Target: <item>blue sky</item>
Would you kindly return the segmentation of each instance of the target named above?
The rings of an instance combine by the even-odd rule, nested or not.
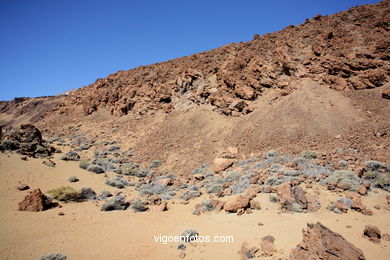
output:
[[[257,0],[225,1],[199,0],[195,1],[177,0],[136,1],[64,0],[0,0],[0,100],[9,100],[15,97],[53,95],[91,84],[98,78],[105,77],[119,70],[125,70],[211,49],[230,43],[251,40],[254,33],[262,34],[279,30],[291,24],[296,25],[317,14],[332,14],[357,5],[379,2],[367,0],[324,0],[320,1],[306,0],[279,0],[265,1]]]

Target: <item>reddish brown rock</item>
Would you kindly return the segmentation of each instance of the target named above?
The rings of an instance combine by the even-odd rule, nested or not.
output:
[[[256,253],[258,252],[259,248],[253,247],[252,247],[246,242],[242,244],[239,252],[238,252],[240,256],[240,260],[245,260],[254,258]]]
[[[213,170],[218,173],[226,169],[232,165],[233,164],[233,160],[232,159],[220,158],[216,158],[213,163]]]
[[[367,193],[367,188],[363,185],[361,185],[357,190],[357,192],[361,195],[366,195]]]
[[[290,260],[324,259],[335,260],[364,260],[365,258],[361,249],[356,248],[355,246],[343,238],[341,235],[330,230],[319,222],[315,224],[307,224],[307,229],[303,231],[303,241],[297,245],[295,249],[293,249],[290,255]]]
[[[367,237],[368,237],[369,240],[375,243],[379,243],[381,238],[381,233],[378,227],[373,225],[366,225],[364,229],[363,235]]]
[[[261,246],[261,255],[267,257],[273,256],[277,251],[276,246],[275,248],[274,242],[275,240],[273,236],[272,236],[269,235],[262,238],[261,239],[260,248]]]
[[[386,89],[385,88],[382,92],[382,97],[386,99],[390,99],[390,88]]]
[[[168,202],[164,201],[159,205],[159,211],[167,211],[168,209],[167,203]]]
[[[241,195],[236,195],[229,199],[224,205],[224,210],[228,212],[236,212],[240,209],[244,209],[248,207],[249,203],[249,199],[245,196],[240,194]]]
[[[354,200],[353,204],[352,202],[351,208],[359,212],[360,212],[365,215],[371,215],[373,214],[371,210],[370,210],[363,204],[361,200]]]
[[[30,194],[26,195],[24,199],[18,204],[18,209],[21,211],[30,211],[35,212],[42,211],[48,208],[48,206],[46,203],[46,196],[39,190],[41,189],[34,189]]]
[[[261,210],[261,206],[259,202],[252,199],[251,201],[250,199],[250,208],[254,210]]]
[[[381,236],[382,239],[386,241],[390,241],[390,234],[386,233],[382,233],[384,234]]]

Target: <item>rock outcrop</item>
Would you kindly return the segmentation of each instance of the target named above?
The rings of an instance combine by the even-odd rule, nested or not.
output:
[[[298,244],[296,248],[292,250],[290,257],[291,260],[321,259],[336,260],[361,260],[365,259],[362,250],[357,248],[352,244],[344,239],[341,235],[330,230],[319,222],[315,224],[307,224],[307,229],[303,231],[303,241]]]
[[[49,206],[47,203],[47,199],[45,195],[42,193],[40,189],[34,189],[30,194],[26,195],[24,199],[18,204],[18,209],[21,211],[27,211],[36,212],[46,210]]]
[[[55,152],[55,148],[47,145],[42,138],[41,132],[38,128],[33,125],[29,124],[25,124],[20,126],[19,128],[9,128],[5,131],[1,128],[1,139],[0,150],[12,150],[16,151],[21,154],[34,157],[39,156],[49,156]]]

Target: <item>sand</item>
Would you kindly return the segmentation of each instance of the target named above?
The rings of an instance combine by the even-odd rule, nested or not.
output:
[[[371,224],[378,226],[383,233],[390,233],[390,211],[386,210],[385,197],[388,193],[380,190],[374,190],[362,200],[374,212],[373,216],[366,216],[354,211],[339,215],[327,210],[326,206],[331,199],[336,199],[338,195],[325,190],[316,184],[310,192],[319,191],[322,207],[319,211],[301,214],[281,213],[279,204],[269,202],[267,194],[258,194],[256,198],[261,204],[261,210],[239,216],[222,212],[196,216],[191,213],[194,205],[209,197],[205,195],[192,201],[187,205],[180,204],[180,200],[175,200],[175,204],[168,202],[169,210],[161,213],[156,206],[151,206],[148,212],[136,213],[131,210],[107,212],[100,211],[101,202],[61,203],[62,208],[58,207],[41,212],[21,212],[17,210],[17,204],[30,191],[19,191],[15,188],[19,182],[28,184],[32,189],[40,188],[43,192],[62,185],[68,185],[78,189],[82,187],[90,187],[98,193],[103,190],[117,191],[116,189],[104,184],[104,176],[91,173],[79,168],[77,162],[65,162],[54,158],[57,166],[52,168],[42,164],[43,159],[31,159],[24,161],[16,154],[2,153],[0,157],[0,259],[35,259],[46,253],[61,252],[71,259],[177,259],[181,251],[177,249],[177,243],[160,244],[155,242],[153,236],[164,235],[179,235],[184,228],[194,228],[202,235],[228,235],[234,237],[234,243],[205,243],[187,244],[185,259],[239,259],[238,251],[244,241],[253,246],[258,246],[262,236],[271,235],[275,237],[275,245],[278,250],[276,257],[288,258],[290,252],[302,239],[302,230],[307,224],[319,221],[332,230],[339,233],[350,242],[362,250],[367,259],[386,259],[390,254],[390,242],[382,240],[377,245],[362,236],[364,225]],[[124,191],[129,199],[138,196],[131,186]],[[74,183],[68,183],[67,178],[72,175],[77,176],[81,181]],[[381,205],[381,210],[374,209],[372,205]],[[64,212],[65,216],[59,216],[58,212]],[[347,225],[353,226],[347,229]],[[260,221],[263,225],[259,226]]]

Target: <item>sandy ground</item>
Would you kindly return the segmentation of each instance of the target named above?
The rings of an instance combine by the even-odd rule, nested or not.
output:
[[[367,259],[390,259],[390,242],[384,240],[377,244],[370,242],[362,236],[364,225],[371,224],[378,226],[383,233],[390,233],[390,211],[386,210],[385,197],[387,193],[378,190],[371,193],[362,200],[374,212],[374,216],[366,216],[353,211],[340,215],[328,211],[325,207],[330,199],[334,199],[338,197],[316,185],[312,191],[319,190],[323,207],[317,212],[302,214],[280,213],[279,205],[269,202],[267,194],[258,194],[257,199],[261,204],[262,210],[240,216],[220,212],[194,216],[191,212],[195,204],[207,198],[202,197],[192,201],[187,205],[181,205],[177,199],[175,204],[170,203],[168,212],[159,212],[155,205],[148,212],[136,213],[129,209],[124,211],[102,212],[99,205],[91,201],[79,203],[62,203],[62,208],[56,208],[41,212],[21,212],[17,210],[17,204],[28,192],[15,189],[18,182],[26,183],[33,189],[39,187],[43,192],[62,185],[68,185],[76,188],[91,187],[98,193],[103,190],[117,190],[104,184],[104,176],[93,174],[79,168],[77,162],[64,162],[56,159],[57,166],[52,168],[42,164],[42,159],[21,160],[19,155],[11,154],[0,154],[0,259],[35,259],[44,253],[61,252],[71,259],[177,259],[180,252],[176,247],[177,243],[162,244],[154,242],[154,235],[179,235],[184,228],[194,228],[202,235],[228,235],[234,237],[234,243],[199,243],[187,246],[185,259],[239,259],[238,251],[245,240],[252,246],[259,245],[262,236],[273,235],[278,252],[275,258],[287,258],[290,252],[302,239],[302,230],[307,224],[319,221],[332,230],[339,233],[356,246],[362,249]],[[81,180],[76,183],[68,183],[67,178],[72,175],[76,176]],[[125,191],[131,199],[137,195],[130,187]],[[381,205],[381,210],[374,209],[373,205]],[[65,212],[64,216],[57,215],[60,211]],[[347,224],[353,228],[346,228]],[[259,226],[260,221],[264,226]]]

